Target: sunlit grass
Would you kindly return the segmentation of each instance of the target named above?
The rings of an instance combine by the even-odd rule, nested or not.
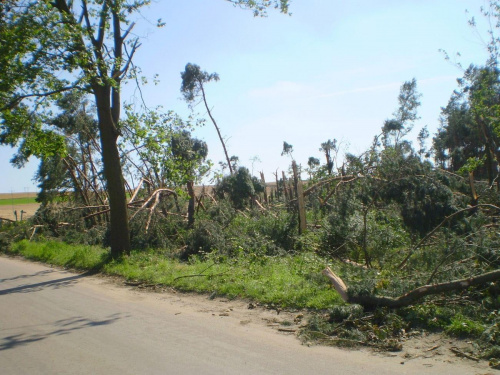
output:
[[[127,280],[142,283],[168,286],[179,290],[211,294],[233,298],[247,298],[262,303],[283,307],[325,309],[341,302],[337,294],[332,291],[321,275],[321,270],[324,265],[320,259],[310,254],[291,256],[255,258],[242,255],[235,258],[221,260],[215,255],[203,259],[193,259],[189,262],[183,263],[155,251],[135,252],[118,260],[109,259],[107,250],[96,246],[70,245],[57,241],[41,242],[21,241],[12,245],[11,252],[33,259],[56,265],[83,270],[92,270],[123,277]]]

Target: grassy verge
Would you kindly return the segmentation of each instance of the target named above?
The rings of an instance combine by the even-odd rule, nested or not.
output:
[[[320,259],[310,254],[281,257],[256,257],[242,256],[231,258],[220,257],[215,253],[209,255],[204,259],[193,259],[189,262],[183,263],[155,251],[143,252],[135,252],[119,260],[109,259],[107,250],[96,246],[70,245],[57,241],[39,242],[29,242],[24,240],[11,245],[9,253],[52,264],[82,270],[90,270],[123,277],[127,280],[141,283],[165,285],[184,291],[192,291],[202,293],[213,293],[231,298],[248,298],[261,303],[283,307],[324,309],[341,303],[340,298],[330,288],[320,272],[325,265]]]

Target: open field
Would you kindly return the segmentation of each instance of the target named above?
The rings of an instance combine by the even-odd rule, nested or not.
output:
[[[0,206],[18,205],[30,204],[37,203],[35,197],[19,197],[21,198],[16,198],[0,199]]]
[[[37,196],[37,192],[21,192],[17,193],[13,192],[15,193],[0,193],[0,200],[14,199],[25,198],[33,198],[33,199]]]
[[[17,212],[17,220],[21,220],[21,210],[23,220],[28,218],[34,215],[40,204],[35,202],[35,198],[37,193],[33,192],[25,192],[23,193],[0,193],[0,218],[3,218],[11,220],[16,220],[15,212]]]

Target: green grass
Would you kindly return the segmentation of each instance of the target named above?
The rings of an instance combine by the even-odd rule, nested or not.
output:
[[[37,203],[35,199],[37,198],[35,197],[23,197],[19,198],[8,198],[0,199],[0,206],[15,205],[30,204]]]
[[[449,325],[445,328],[445,332],[451,335],[459,337],[478,337],[484,332],[485,328],[480,322],[475,321],[463,316],[462,314],[457,314],[456,316],[452,317]]]
[[[18,254],[30,259],[37,260],[56,265],[83,270],[91,270],[124,277],[127,280],[150,284],[169,286],[178,290],[211,294],[233,298],[248,298],[260,303],[283,307],[324,309],[342,303],[337,293],[331,290],[321,273],[324,263],[312,254],[305,254],[294,256],[260,258],[244,256],[222,260],[216,254],[208,256],[206,260],[194,259],[190,262],[183,263],[154,251],[143,252],[134,252],[130,255],[118,260],[109,259],[107,250],[96,246],[70,245],[57,241],[39,242],[29,242],[25,240],[12,244],[10,253]]]

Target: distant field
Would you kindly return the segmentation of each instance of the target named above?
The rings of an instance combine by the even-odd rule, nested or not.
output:
[[[31,204],[38,203],[35,201],[35,197],[31,197],[11,198],[4,198],[0,197],[0,206],[11,205],[18,205]]]
[[[36,192],[20,192],[18,193],[0,193],[0,200],[8,199],[27,198],[34,198],[38,195],[37,194]]]
[[[25,193],[0,193],[0,218],[15,220],[16,216],[14,212],[17,212],[17,220],[21,220],[21,211],[23,211],[22,216],[23,220],[28,218],[34,215],[40,204],[35,201],[37,193]]]

